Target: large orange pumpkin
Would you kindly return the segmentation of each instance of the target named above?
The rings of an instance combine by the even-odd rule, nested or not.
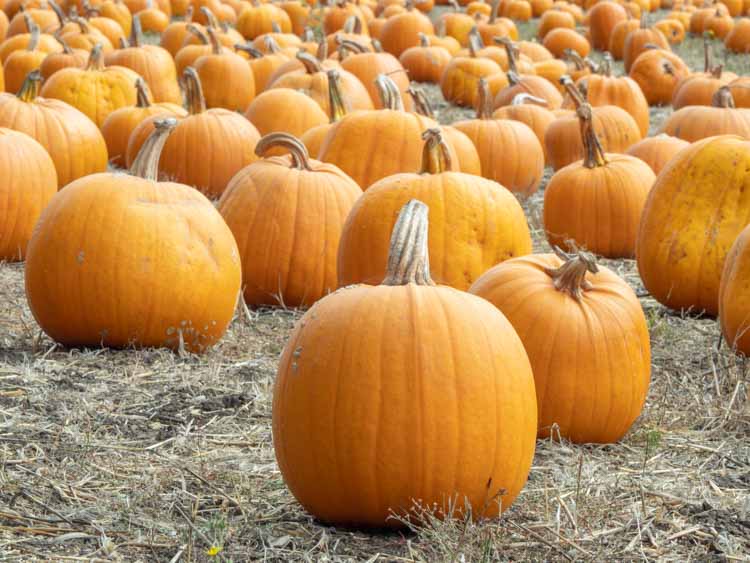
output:
[[[640,54],[632,64],[629,75],[640,87],[649,105],[670,105],[676,87],[679,82],[690,74],[689,68],[679,56],[669,51],[661,49],[648,49]]]
[[[658,175],[671,159],[680,151],[690,145],[688,142],[662,133],[653,137],[649,137],[633,145],[627,150],[626,154],[637,157],[645,162],[651,168],[655,175]]]
[[[422,170],[419,174],[397,174],[383,179],[371,186],[355,204],[346,222],[339,247],[338,272],[340,286],[362,283],[375,284],[385,276],[388,256],[388,235],[402,206],[412,198],[422,200],[433,210],[434,216],[429,234],[429,243],[433,275],[438,283],[465,290],[485,271],[501,261],[531,252],[531,237],[521,206],[507,190],[495,182],[464,173],[449,171],[451,155],[438,129],[428,129],[423,135],[425,142]]]
[[[683,107],[669,116],[662,127],[663,132],[689,142],[694,142],[712,136],[729,134],[741,136],[750,140],[750,111],[745,109],[735,109],[735,103],[729,86],[725,85],[720,87],[714,95],[711,106],[689,106]]]
[[[513,100],[511,105],[501,107],[494,111],[492,115],[493,119],[508,120],[513,120],[523,123],[532,129],[541,145],[546,159],[545,135],[549,126],[556,118],[555,114],[547,108],[547,101],[527,94],[518,94]]]
[[[243,273],[244,299],[249,306],[278,305],[294,307],[311,305],[337,287],[336,260],[341,232],[348,213],[362,192],[355,182],[335,166],[310,159],[303,145],[294,137],[285,133],[273,133],[262,138],[256,147],[256,153],[263,158],[273,146],[281,146],[292,154],[279,157],[267,157],[248,166],[232,178],[217,207],[232,231],[239,247]]]
[[[695,143],[678,153],[660,173],[650,193],[642,217],[636,252],[639,272],[644,285],[654,298],[671,309],[706,313],[714,315],[718,312],[718,297],[721,274],[729,248],[744,227],[750,222],[750,142],[739,137],[726,135],[706,139]]]
[[[729,346],[737,352],[750,358],[750,278],[748,274],[750,270],[750,227],[746,227],[741,232],[729,250],[722,273],[719,294],[719,314],[722,333]]]
[[[620,4],[607,0],[601,1],[592,7],[588,14],[589,29],[591,46],[595,49],[606,51],[609,47],[610,39],[614,28],[619,22],[627,20],[628,16],[626,11]]]
[[[545,254],[516,258],[503,263],[484,274],[469,291],[490,301],[507,317],[521,338],[532,365],[537,395],[539,437],[558,436],[580,443],[612,443],[622,438],[639,415],[646,399],[650,380],[650,348],[648,327],[638,299],[627,283],[610,270],[598,265],[589,253],[580,252],[572,256]]]
[[[504,316],[483,299],[448,287],[434,285],[430,277],[427,250],[427,207],[412,200],[401,214],[393,234],[387,277],[380,286],[361,285],[340,290],[316,303],[298,323],[283,352],[275,385],[273,407],[273,442],[281,474],[294,496],[308,511],[325,522],[369,527],[404,526],[394,515],[408,518],[417,505],[434,511],[438,517],[447,515],[452,505],[460,516],[470,506],[472,518],[493,517],[510,506],[526,480],[534,452],[537,420],[533,377],[523,345]]]
[[[0,94],[0,127],[5,127],[25,133],[40,143],[50,155],[55,165],[59,188],[74,180],[83,176],[106,170],[108,158],[105,140],[96,125],[87,117],[79,111],[66,103],[56,100],[38,97],[41,80],[40,71],[32,71],[17,94]]]
[[[156,181],[159,150],[175,121],[171,118],[156,123],[156,132],[146,143],[132,170],[133,176],[117,173],[94,174],[77,180],[55,195],[41,216],[28,247],[26,262],[26,290],[30,308],[42,329],[54,340],[71,347],[90,347],[165,346],[199,352],[212,345],[221,337],[233,315],[240,286],[241,272],[237,247],[231,232],[211,203],[197,191],[180,184]]]
[[[558,170],[549,181],[544,194],[544,224],[549,244],[568,250],[581,247],[608,258],[629,258],[634,256],[636,239],[642,211],[649,191],[656,177],[647,164],[635,157],[619,154],[605,154],[594,130],[592,109],[589,104],[583,104],[576,110],[580,123],[582,140],[584,148],[584,159]]]

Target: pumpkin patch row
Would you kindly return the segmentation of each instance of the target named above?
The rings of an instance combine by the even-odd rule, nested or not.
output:
[[[283,350],[274,392],[273,433],[278,466],[293,495],[314,516],[336,524],[396,528],[418,501],[446,516],[448,501],[457,501],[476,518],[496,516],[512,504],[528,478],[537,437],[556,437],[579,443],[615,443],[628,432],[643,408],[649,388],[651,351],[646,317],[631,286],[595,258],[635,259],[645,289],[665,307],[717,315],[729,346],[750,355],[747,320],[750,309],[746,262],[750,259],[750,97],[748,77],[733,75],[712,61],[717,39],[742,53],[747,7],[732,0],[703,9],[683,1],[652,26],[660,2],[516,0],[453,3],[436,15],[432,0],[361,0],[319,4],[233,0],[85,0],[58,4],[51,0],[6,0],[0,15],[0,84],[0,258],[25,261],[26,296],[34,317],[49,337],[67,347],[161,347],[201,354],[222,338],[241,298],[248,307],[308,307]],[[521,204],[543,186],[543,230],[552,253],[532,254],[532,233]],[[704,68],[694,70],[671,49],[688,35],[703,35]],[[474,112],[444,125],[430,103],[435,95]],[[652,106],[674,108],[653,136]],[[536,38],[522,37],[516,22],[538,18]]]

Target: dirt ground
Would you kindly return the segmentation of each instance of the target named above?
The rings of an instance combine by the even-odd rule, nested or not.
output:
[[[410,561],[647,560],[670,561],[750,561],[750,379],[747,362],[726,350],[714,319],[689,317],[665,310],[643,291],[633,260],[603,261],[628,281],[638,293],[649,322],[653,354],[652,384],[644,412],[622,443],[605,446],[578,446],[565,442],[539,441],[529,481],[516,503],[501,519],[474,523],[462,520],[438,521],[428,518],[420,527],[401,533],[367,533],[322,526],[301,509],[284,486],[274,458],[271,436],[271,397],[278,357],[299,312],[281,310],[239,311],[223,341],[205,356],[181,356],[161,350],[62,350],[40,332],[25,302],[22,265],[0,265],[0,561]],[[542,192],[524,203],[538,251],[548,251],[539,220]],[[433,87],[430,94],[444,123],[472,113],[445,107]],[[701,66],[700,41],[693,40],[676,50],[696,68]],[[747,57],[728,57],[728,69],[748,73]],[[653,111],[654,131],[669,110]]]

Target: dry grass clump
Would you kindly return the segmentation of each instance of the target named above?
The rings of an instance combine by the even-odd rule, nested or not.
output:
[[[24,302],[22,265],[0,265],[0,560],[7,561],[420,561],[576,560],[745,561],[750,557],[750,385],[747,362],[726,350],[714,320],[670,313],[644,293],[633,261],[604,261],[638,291],[649,321],[653,353],[652,385],[644,413],[622,443],[606,446],[577,446],[564,441],[539,441],[529,482],[514,506],[501,519],[472,521],[468,519],[438,520],[425,511],[422,523],[400,534],[337,530],[314,521],[296,503],[283,484],[274,459],[271,438],[272,389],[278,357],[299,312],[279,310],[239,311],[225,339],[206,356],[177,355],[163,350],[64,350],[41,334]],[[541,192],[525,204],[538,251],[548,251],[540,222]],[[442,120],[455,121],[457,111],[436,103]],[[684,48],[694,67],[701,56],[692,43]],[[657,122],[666,112],[660,109],[652,114]]]

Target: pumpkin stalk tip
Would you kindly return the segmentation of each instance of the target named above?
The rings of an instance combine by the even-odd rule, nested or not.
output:
[[[201,82],[197,71],[192,67],[186,67],[183,73],[183,81],[184,85],[187,110],[192,115],[200,114],[206,110],[205,98],[203,94]]]
[[[28,73],[17,95],[19,99],[25,102],[32,102],[39,94],[42,79],[40,70],[36,69]]]
[[[158,181],[158,166],[162,150],[170,134],[177,124],[176,118],[163,118],[154,120],[154,130],[148,137],[139,151],[129,171],[130,174],[147,180]]]
[[[424,286],[434,286],[429,269],[428,234],[428,206],[416,199],[412,199],[401,209],[393,230],[390,243],[386,277],[381,285],[399,286],[411,283]]]
[[[261,138],[256,145],[255,152],[259,157],[263,158],[270,149],[276,147],[282,147],[290,152],[292,160],[292,166],[298,170],[303,170],[312,171],[309,154],[305,145],[298,139],[290,134],[282,132],[278,132],[268,134]]]
[[[563,260],[563,264],[557,268],[545,268],[544,270],[552,279],[554,285],[557,290],[568,294],[578,302],[582,299],[584,292],[592,288],[592,284],[585,278],[588,273],[596,274],[599,270],[594,255],[584,251],[576,251],[572,254],[568,255],[556,247],[555,254]]]
[[[481,78],[478,82],[477,114],[477,119],[491,119],[492,115],[492,106],[493,100],[490,91],[488,82],[485,78]]]
[[[421,174],[439,174],[451,170],[452,166],[452,160],[448,146],[444,139],[440,128],[431,128],[424,131],[421,137],[425,141],[422,156],[422,165]]]
[[[584,156],[583,163],[585,167],[590,169],[605,166],[608,162],[606,155],[599,139],[594,129],[593,118],[593,110],[590,104],[585,103],[576,108],[576,113],[579,119],[582,140],[584,147]]]

